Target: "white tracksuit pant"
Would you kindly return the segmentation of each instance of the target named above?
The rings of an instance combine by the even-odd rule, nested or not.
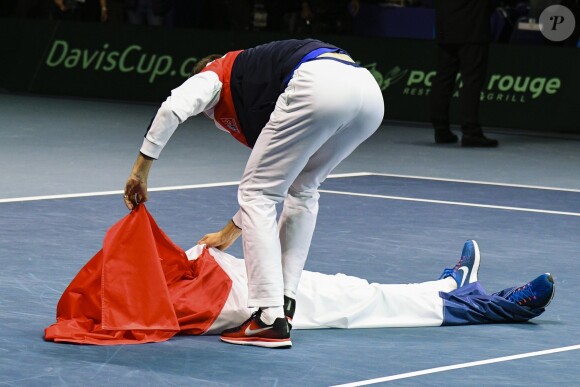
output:
[[[294,329],[341,328],[361,328],[439,326],[443,321],[443,300],[439,295],[440,291],[449,292],[456,288],[454,280],[449,279],[413,284],[399,284],[387,285],[374,283],[369,284],[366,280],[342,274],[333,275],[304,271],[298,287],[296,302],[297,308],[292,323]],[[247,320],[256,309],[247,307],[248,294],[247,279],[244,261],[219,250],[211,249],[212,256],[232,280],[232,288],[223,309],[206,334],[219,334],[225,329],[234,327]],[[186,252],[189,258],[194,259],[201,254],[203,246],[196,246]]]
[[[307,256],[315,226],[318,209],[318,187],[338,164],[377,129],[382,121],[384,107],[381,91],[372,75],[365,69],[329,59],[320,59],[302,64],[295,72],[284,93],[280,95],[269,121],[261,133],[252,151],[240,184],[238,195],[240,210],[235,219],[241,218],[243,233],[243,247],[248,277],[248,307],[282,306],[284,292],[289,295],[295,294]],[[284,208],[277,224],[276,204],[283,201]]]

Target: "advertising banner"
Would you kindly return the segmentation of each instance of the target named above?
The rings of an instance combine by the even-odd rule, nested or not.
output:
[[[245,48],[280,39],[306,37],[267,33],[172,29],[124,25],[101,25],[97,23],[45,22],[4,19],[0,21],[0,40],[3,48],[0,64],[0,90],[46,94],[160,103],[169,95],[171,90],[185,80],[198,60],[207,55]],[[580,50],[571,48],[503,45],[491,45],[487,80],[481,94],[481,122],[485,126],[544,131],[580,132],[580,117],[575,109],[579,105],[580,75]],[[428,40],[369,38],[350,36],[313,36],[345,48],[363,66],[372,72],[383,91],[385,102],[385,119],[428,123],[430,90],[435,71],[436,49],[435,42]],[[461,81],[459,77],[452,107],[452,117],[457,117],[458,103]]]
[[[481,122],[485,126],[526,129],[542,131],[580,132],[580,118],[575,107],[580,105],[580,50],[572,48],[504,45],[491,45],[488,70],[481,96]],[[429,98],[436,65],[436,44],[431,41],[409,40],[377,40],[373,42],[368,40],[352,45],[354,56],[372,72],[381,86],[385,99],[386,117],[398,120],[429,121]],[[460,76],[457,81],[451,109],[453,118],[457,119],[459,94],[462,83]],[[381,48],[373,50],[370,44]]]

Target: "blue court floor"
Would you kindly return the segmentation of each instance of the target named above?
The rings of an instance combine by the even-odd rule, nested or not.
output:
[[[293,331],[294,348],[286,352],[224,345],[215,337],[177,337],[165,343],[136,346],[98,347],[48,343],[42,340],[42,329],[54,322],[55,306],[62,291],[86,261],[98,250],[106,229],[126,213],[117,195],[66,198],[2,203],[3,220],[0,231],[10,242],[2,245],[1,290],[5,296],[1,305],[2,383],[10,385],[303,385],[331,385],[367,380],[435,368],[576,346],[573,350],[400,379],[397,383],[444,385],[454,380],[489,384],[532,385],[549,373],[553,382],[572,383],[577,380],[580,343],[572,332],[580,332],[575,303],[580,287],[576,280],[580,265],[575,257],[580,246],[571,230],[580,229],[580,193],[372,175],[329,179],[323,186],[319,223],[307,269],[329,273],[342,272],[382,283],[420,282],[436,278],[442,269],[456,263],[464,239],[478,239],[482,253],[481,281],[490,292],[522,283],[544,272],[553,272],[558,288],[557,296],[544,315],[527,324],[435,328]],[[153,192],[148,207],[163,229],[182,247],[188,248],[193,237],[218,228],[235,209],[235,185]],[[231,252],[240,257],[239,243]]]
[[[580,166],[578,137],[490,131],[502,144],[497,150],[469,150],[454,146],[434,147],[427,127],[387,123],[322,185],[319,219],[306,269],[330,274],[340,272],[383,283],[405,283],[431,280],[457,262],[465,239],[477,239],[483,256],[479,279],[489,292],[524,283],[547,271],[553,273],[558,289],[546,313],[529,323],[429,328],[292,331],[293,349],[279,350],[225,345],[216,337],[179,336],[160,344],[101,347],[44,342],[43,329],[54,322],[58,298],[77,272],[100,248],[105,231],[127,213],[121,199],[121,191],[153,108],[146,106],[72,100],[0,95],[4,124],[0,129],[0,237],[0,386],[300,386],[363,385],[427,386],[466,385],[502,386],[580,385],[580,314],[577,306],[580,272]],[[193,121],[165,151],[150,177],[151,195],[147,207],[163,230],[182,248],[188,248],[206,233],[220,229],[236,210],[236,184],[247,151],[230,150],[223,137],[213,134],[206,122]],[[230,249],[233,255],[242,256],[239,241]]]

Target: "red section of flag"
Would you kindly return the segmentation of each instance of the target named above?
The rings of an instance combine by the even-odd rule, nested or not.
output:
[[[105,237],[102,249],[84,266],[64,292],[57,306],[57,322],[45,329],[45,340],[102,345],[129,344],[164,341],[178,333],[201,334],[207,330],[218,316],[226,301],[231,288],[231,281],[206,248],[197,260],[189,261],[184,251],[174,244],[157,225],[143,204],[109,229]]]

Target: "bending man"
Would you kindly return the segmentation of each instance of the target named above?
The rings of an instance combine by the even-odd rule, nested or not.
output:
[[[278,339],[291,346],[289,332],[282,305],[293,303],[311,242],[318,210],[319,186],[336,166],[377,129],[382,121],[384,107],[381,91],[373,77],[367,70],[355,64],[347,52],[333,45],[315,39],[279,41],[240,51],[229,52],[222,57],[209,57],[199,63],[195,71],[200,71],[173,91],[157,112],[146,135],[137,160],[126,184],[124,199],[129,210],[147,199],[147,180],[152,161],[157,158],[178,125],[189,117],[202,113],[213,119],[217,127],[230,133],[240,142],[252,149],[238,191],[239,211],[221,232],[207,235],[202,243],[223,249],[232,244],[244,230],[243,246],[248,282],[248,307],[260,308],[261,312],[254,316],[255,324],[280,327]],[[261,332],[242,329],[239,333],[249,332],[253,335],[252,343],[260,346]],[[282,202],[284,207],[277,225],[276,204]]]

